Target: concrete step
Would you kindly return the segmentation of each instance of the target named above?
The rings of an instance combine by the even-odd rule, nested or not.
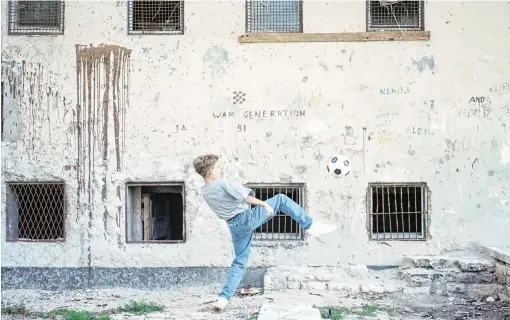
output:
[[[270,299],[266,299],[262,304],[260,311],[257,318],[259,320],[292,320],[296,319],[303,320],[322,320],[321,315],[319,309],[315,308],[311,305],[303,305],[300,303],[289,304],[287,303],[282,303],[278,301],[274,301]]]
[[[460,272],[494,272],[495,268],[495,263],[490,259],[480,256],[405,256],[401,268],[403,270],[417,268],[423,268],[441,271],[442,270],[449,272],[453,270],[456,270]]]
[[[409,287],[429,289],[430,294],[447,296],[456,295],[466,296],[472,298],[476,298],[501,295],[504,288],[502,285],[497,283],[496,267],[496,263],[490,259],[480,256],[473,255],[469,256],[421,256],[405,257],[399,272],[399,277],[406,281]]]
[[[441,280],[445,282],[462,283],[467,283],[488,284],[496,282],[496,277],[494,271],[468,272],[463,272],[456,268],[446,269],[446,268],[438,270],[437,269],[415,268],[401,270],[399,273],[400,277],[406,281],[409,286],[414,287],[430,286],[434,280]]]
[[[335,295],[342,297],[350,297],[359,295],[384,294],[388,294],[402,292],[407,287],[406,282],[398,277],[398,269],[384,270],[380,271],[370,270],[365,266],[358,265],[356,266],[326,267],[277,267],[268,269],[264,278],[264,290],[267,292],[274,292],[290,290],[302,290],[318,292],[327,290],[330,291],[335,291]]]

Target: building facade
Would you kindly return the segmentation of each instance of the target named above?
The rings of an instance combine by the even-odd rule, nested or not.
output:
[[[226,178],[254,187],[260,199],[282,192],[302,204],[314,217],[338,224],[338,231],[320,241],[304,239],[300,228],[280,215],[256,232],[250,262],[251,266],[348,264],[397,265],[404,254],[437,254],[479,243],[487,245],[510,245],[510,52],[509,3],[504,1],[408,1],[392,3],[376,1],[183,1],[54,1],[50,3],[3,1],[2,10],[2,269],[13,287],[16,270],[69,270],[136,268],[229,267],[233,256],[227,225],[215,217],[199,194],[204,181],[191,167],[192,158],[205,153],[216,153],[228,161]],[[325,168],[330,157],[343,154],[350,158],[351,172],[338,178]]]

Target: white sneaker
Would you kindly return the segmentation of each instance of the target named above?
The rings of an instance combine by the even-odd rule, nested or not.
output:
[[[335,225],[327,224],[316,221],[314,221],[309,229],[306,230],[306,234],[309,236],[314,237],[319,237],[324,234],[330,233],[336,230],[337,228]]]
[[[212,306],[216,312],[222,312],[225,308],[229,302],[227,299],[223,297],[219,297],[217,301],[213,303],[212,302]]]

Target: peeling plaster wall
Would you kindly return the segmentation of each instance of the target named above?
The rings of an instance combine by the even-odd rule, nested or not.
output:
[[[433,39],[427,42],[257,44],[239,45],[236,38],[244,32],[244,2],[186,2],[184,36],[128,36],[126,30],[127,10],[125,1],[66,2],[65,35],[39,37],[7,36],[7,19],[2,19],[2,65],[3,105],[2,173],[4,181],[65,180],[68,210],[65,243],[11,243],[2,236],[2,266],[86,267],[135,267],[228,266],[233,256],[227,226],[214,216],[198,193],[204,181],[191,169],[192,158],[208,151],[228,157],[228,177],[239,182],[305,182],[307,190],[307,208],[314,216],[336,222],[340,232],[292,249],[281,245],[253,248],[250,265],[366,263],[371,264],[397,264],[402,254],[434,254],[479,242],[488,245],[510,245],[510,58],[508,18],[510,10],[509,2],[426,2],[425,24]],[[366,183],[378,181],[426,181],[432,191],[428,242],[371,242],[367,241]],[[125,244],[125,183],[129,181],[186,181],[186,244]],[[364,31],[365,22],[365,2],[313,2],[304,2],[304,32],[335,32]],[[324,169],[328,157],[343,152],[351,157],[355,171],[345,179],[334,179]],[[243,104],[234,104],[234,90],[246,93]],[[1,2],[3,15],[7,12],[7,2]],[[5,218],[1,232],[5,236]],[[7,206],[3,195],[2,210]]]

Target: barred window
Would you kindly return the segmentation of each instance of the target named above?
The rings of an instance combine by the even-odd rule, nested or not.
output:
[[[14,35],[55,35],[64,34],[64,1],[9,1],[9,34]]]
[[[143,0],[139,1],[128,1],[128,34],[184,34],[184,1],[154,1]]]
[[[66,211],[64,183],[7,183],[7,241],[60,241],[64,240]]]
[[[302,17],[302,1],[298,0],[246,0],[246,33],[298,33],[303,32]]]
[[[424,1],[379,0],[380,1],[367,1],[367,31],[398,31],[402,30],[413,31],[424,31]]]
[[[254,240],[263,240],[267,241],[282,240],[303,240],[303,231],[298,223],[288,216],[281,212],[275,212],[275,215],[265,223],[254,231]],[[255,197],[263,201],[267,200],[279,194],[284,194],[302,207],[304,203],[304,184],[248,184],[247,186],[255,191]]]
[[[367,202],[369,207],[371,239],[384,241],[393,240],[425,240],[428,205],[427,200],[428,189],[426,183],[374,183],[369,185],[369,189]]]

